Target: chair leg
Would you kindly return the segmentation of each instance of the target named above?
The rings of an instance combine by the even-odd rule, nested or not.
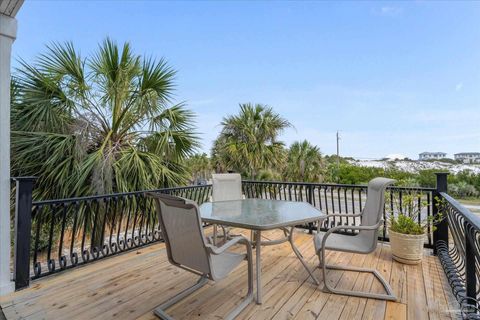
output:
[[[173,297],[169,299],[154,309],[154,314],[161,319],[166,320],[173,320],[173,318],[168,315],[165,311],[166,309],[175,304],[181,300],[204,286],[208,282],[208,278],[206,275],[202,275],[196,284],[182,291]]]
[[[325,259],[325,249],[322,249],[320,255],[319,253],[320,266],[318,266],[322,268],[323,272],[324,291],[337,294],[353,296],[364,298],[370,298],[384,300],[395,301],[397,300],[390,285],[388,283],[377,270],[373,269],[346,266],[336,265],[327,265]],[[328,284],[327,277],[327,269],[331,269],[349,271],[361,272],[365,272],[372,273],[377,280],[381,283],[383,287],[387,294],[382,294],[372,293],[360,291],[346,290],[336,289],[332,287]]]
[[[248,277],[248,289],[247,294],[245,297],[238,306],[225,317],[225,319],[230,320],[232,320],[236,318],[240,313],[242,311],[252,302],[254,298],[253,289],[254,284],[253,267],[252,253],[251,249],[247,249]]]

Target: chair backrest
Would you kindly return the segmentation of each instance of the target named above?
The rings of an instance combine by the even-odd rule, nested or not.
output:
[[[387,187],[395,182],[396,180],[379,177],[371,180],[368,184],[367,199],[364,208],[362,212],[362,218],[361,225],[366,226],[371,226],[377,224],[381,220],[383,213],[385,201],[385,191]],[[375,249],[377,241],[377,230],[363,230],[359,232],[365,237],[371,238],[372,242],[371,244]]]
[[[213,183],[212,188],[212,201],[221,201],[242,200],[242,183],[240,174],[232,174],[212,174],[212,179]]]
[[[205,238],[197,205],[192,201],[178,197],[159,193],[148,193],[154,199],[157,212],[162,233],[166,246],[168,258],[172,264],[186,267],[197,271],[203,274],[211,274],[211,271],[208,254],[206,248],[207,243]]]

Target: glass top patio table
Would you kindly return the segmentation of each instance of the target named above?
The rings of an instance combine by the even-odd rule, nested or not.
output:
[[[326,217],[326,215],[308,203],[304,202],[298,202],[277,200],[259,199],[245,199],[240,200],[213,202],[208,202],[201,205],[199,209],[203,221],[208,223],[219,224],[254,230],[266,230],[297,225],[317,221]]]

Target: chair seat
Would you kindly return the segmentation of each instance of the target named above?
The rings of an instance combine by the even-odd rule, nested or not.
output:
[[[326,249],[339,251],[359,253],[368,253],[372,252],[372,239],[369,235],[360,233],[353,236],[335,233],[333,233],[328,236],[326,243]],[[318,252],[321,250],[322,243],[325,232],[320,232],[316,234],[314,239],[315,251]]]
[[[237,266],[246,258],[246,254],[239,254],[231,252],[225,252],[218,255],[211,255],[211,264],[212,274],[213,280],[219,280],[226,277],[233,269]]]

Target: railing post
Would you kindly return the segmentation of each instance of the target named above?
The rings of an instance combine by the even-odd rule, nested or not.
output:
[[[435,219],[438,217],[439,213],[438,203],[436,199],[441,197],[439,193],[446,193],[448,188],[447,177],[448,173],[443,172],[441,173],[436,173],[436,189],[433,193],[433,200],[432,198],[433,205],[432,212]],[[433,252],[436,256],[437,252],[437,245],[438,241],[444,241],[448,248],[448,221],[447,217],[443,217],[443,219],[436,225],[436,229],[433,233],[433,241],[434,239],[433,248]]]
[[[15,234],[14,269],[15,290],[24,288],[29,285],[30,275],[30,249],[31,227],[32,198],[32,194],[35,177],[20,177],[16,178],[12,178],[16,181],[16,194],[15,217]]]
[[[477,298],[476,287],[477,278],[476,277],[476,261],[475,244],[471,242],[476,240],[475,239],[474,233],[471,233],[470,224],[466,222],[465,223],[465,277],[466,293],[467,297],[470,297],[475,299]]]
[[[308,203],[312,205],[313,207],[314,203],[313,199],[314,195],[314,189],[312,184],[309,184],[308,186],[307,199]],[[313,223],[310,223],[308,224],[309,234],[313,234]]]

